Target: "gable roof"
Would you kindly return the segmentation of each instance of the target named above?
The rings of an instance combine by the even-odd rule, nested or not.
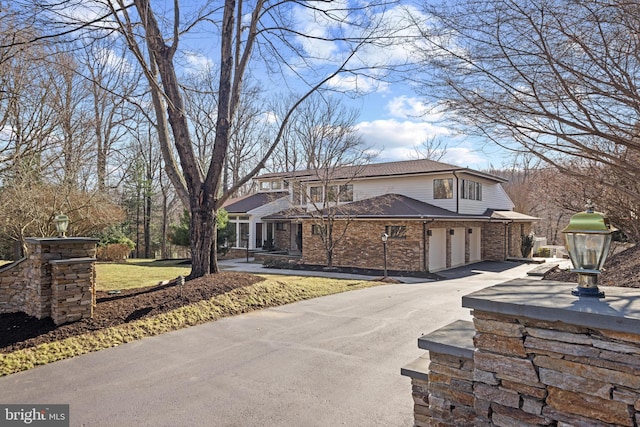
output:
[[[506,182],[507,180],[498,176],[478,171],[449,164],[426,159],[401,161],[354,166],[345,166],[326,169],[314,169],[276,173],[271,173],[260,175],[255,179],[286,178],[295,178],[304,181],[312,181],[328,177],[332,180],[362,178],[384,177],[457,172],[463,172],[482,177],[497,182]]]
[[[264,192],[262,193],[257,193],[236,198],[227,200],[222,207],[229,213],[246,213],[252,210],[283,197],[287,196],[289,192]]]

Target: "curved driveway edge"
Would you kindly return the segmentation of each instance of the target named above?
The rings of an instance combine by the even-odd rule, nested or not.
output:
[[[416,338],[458,319],[471,320],[468,309],[461,308],[461,296],[485,287],[525,275],[534,265],[518,265],[500,272],[475,271],[472,277],[436,282],[386,285],[319,298],[224,319],[44,366],[0,379],[0,403],[69,403],[71,426],[259,426],[411,426],[413,418],[410,380],[400,375],[400,368],[423,353],[416,346]]]

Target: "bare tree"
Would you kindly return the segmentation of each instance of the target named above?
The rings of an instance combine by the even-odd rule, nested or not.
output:
[[[191,215],[190,231],[192,266],[191,279],[218,270],[215,248],[216,234],[216,213],[224,201],[261,169],[280,141],[282,130],[298,105],[341,73],[348,72],[355,76],[371,71],[371,65],[357,61],[356,53],[365,48],[390,42],[380,21],[384,19],[383,10],[389,3],[378,4],[370,3],[365,8],[345,9],[343,4],[337,5],[322,1],[300,3],[295,1],[271,2],[261,0],[250,4],[240,1],[226,0],[222,6],[215,5],[212,10],[205,6],[193,12],[195,17],[187,22],[181,22],[180,5],[176,0],[173,5],[172,18],[158,15],[148,0],[133,0],[136,16],[126,6],[123,1],[118,1],[119,12],[108,2],[117,23],[130,48],[142,66],[151,88],[166,168],[173,185],[188,203]],[[306,86],[303,93],[280,120],[281,130],[273,139],[262,160],[223,194],[220,193],[223,172],[232,132],[232,124],[238,110],[250,62],[265,59],[265,65],[281,74],[285,68],[298,76],[297,81]],[[201,167],[195,154],[179,78],[176,68],[176,55],[183,31],[205,21],[214,22],[219,30],[219,76],[217,85],[216,132],[210,161],[205,170]],[[325,67],[319,68],[320,73],[302,75],[302,67],[329,63],[305,49],[305,43],[329,43],[340,42],[344,49],[330,71]],[[318,24],[329,25],[332,29],[319,36],[296,31],[294,13],[306,13]],[[168,156],[170,144],[169,135],[164,133],[169,127],[181,166]]]
[[[109,162],[120,147],[129,135],[129,129],[136,113],[131,102],[136,95],[139,84],[139,76],[135,69],[135,64],[128,63],[124,58],[124,52],[107,39],[100,39],[95,42],[85,46],[82,52],[78,55],[84,66],[85,70],[81,71],[85,74],[90,93],[92,113],[92,122],[95,157],[95,164],[97,187],[99,191],[107,190],[109,177],[108,168]]]
[[[415,155],[411,156],[415,159],[426,159],[436,161],[440,161],[444,158],[447,153],[447,143],[441,138],[437,136],[432,136],[427,138],[419,144],[414,147]]]
[[[357,118],[357,111],[344,108],[332,97],[327,98],[316,94],[305,101],[299,108],[291,123],[297,154],[296,158],[300,158],[304,170],[297,174],[303,178],[295,181],[295,204],[306,205],[305,216],[310,217],[312,225],[312,234],[320,237],[326,257],[327,268],[333,268],[333,254],[335,249],[345,237],[349,226],[360,211],[346,208],[347,204],[354,201],[353,180],[362,173],[373,157],[371,148],[367,147],[357,134],[354,126]]]
[[[424,5],[424,15],[414,17],[424,35],[417,43],[427,73],[419,82],[422,94],[433,101],[446,105],[455,115],[464,130],[478,134],[508,148],[534,154],[565,173],[593,180],[592,174],[582,169],[567,168],[567,158],[594,162],[608,170],[616,170],[617,176],[633,183],[640,178],[640,164],[635,160],[640,149],[639,126],[640,101],[637,75],[640,70],[640,39],[636,36],[640,23],[640,5],[636,2],[585,2],[571,1],[465,0]],[[606,175],[603,183],[639,201],[640,193],[637,188],[620,187]]]

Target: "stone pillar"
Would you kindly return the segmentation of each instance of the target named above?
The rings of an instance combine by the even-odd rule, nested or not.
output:
[[[56,325],[92,317],[95,304],[95,258],[72,258],[74,259],[51,260],[52,270],[52,284],[51,317]]]
[[[98,239],[77,237],[73,238],[26,238],[27,252],[27,265],[25,269],[25,291],[24,306],[22,311],[29,315],[40,319],[51,316],[52,280],[52,265],[49,261],[56,260],[82,258],[95,258]]]
[[[412,378],[416,426],[458,426],[463,425],[486,426],[640,426],[640,289],[607,287],[606,298],[580,298],[570,294],[575,284],[568,283],[519,279],[484,289],[463,297],[462,305],[473,310],[473,323],[458,321],[419,339],[419,347],[428,350],[431,364],[427,366],[424,356],[403,368],[402,374]],[[473,410],[469,409],[469,375],[464,366],[472,369]]]

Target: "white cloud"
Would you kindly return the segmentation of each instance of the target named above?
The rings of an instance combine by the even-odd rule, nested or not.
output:
[[[378,120],[367,122],[361,122],[356,127],[358,131],[368,145],[372,145],[386,151],[391,150],[403,149],[412,150],[417,145],[429,138],[435,136],[446,135],[450,133],[448,129],[440,127],[424,122],[400,121],[392,119],[390,120]]]
[[[184,55],[188,68],[188,72],[192,73],[197,74],[204,72],[210,72],[214,64],[212,60],[201,54],[196,52],[191,51],[189,52],[185,52]]]
[[[338,75],[334,77],[327,82],[328,86],[334,89],[348,91],[356,91],[360,93],[383,92],[388,90],[388,84],[367,76],[362,76],[348,75]]]
[[[360,123],[355,127],[366,145],[371,146],[373,151],[379,152],[376,162],[398,161],[416,159],[416,147],[426,140],[433,137],[442,138],[444,143],[447,147],[446,152],[441,161],[464,167],[478,169],[488,166],[488,161],[484,156],[465,144],[461,144],[449,129],[425,122],[403,121],[391,119],[389,120],[377,120]]]

